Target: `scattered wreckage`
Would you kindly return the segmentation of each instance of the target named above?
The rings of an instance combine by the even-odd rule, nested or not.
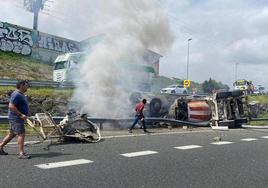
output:
[[[72,140],[87,142],[98,142],[101,140],[101,136],[99,127],[95,124],[93,122],[89,121],[86,114],[81,115],[76,113],[75,111],[70,111],[59,124],[56,124],[48,113],[36,113],[34,120],[27,119],[27,124],[35,130],[42,139],[42,142],[49,139],[55,139],[59,142],[70,141],[68,140],[74,141]]]

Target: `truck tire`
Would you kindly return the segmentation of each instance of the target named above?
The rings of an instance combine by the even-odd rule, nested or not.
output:
[[[220,92],[216,94],[216,99],[224,99],[229,97],[233,95],[232,94],[231,92]]]
[[[248,122],[247,118],[239,118],[241,119],[236,119],[235,122],[235,126],[237,127],[241,127],[241,125],[247,123]]]
[[[150,102],[149,106],[150,108],[150,116],[153,117],[158,117],[160,116],[160,112],[162,107],[162,101],[158,98],[153,98]]]
[[[222,121],[219,121],[218,124],[220,126],[225,126],[229,128],[234,128],[235,126],[235,121],[233,120],[226,120]]]
[[[244,95],[243,91],[239,90],[235,90],[233,91],[232,92],[232,97],[238,97]]]

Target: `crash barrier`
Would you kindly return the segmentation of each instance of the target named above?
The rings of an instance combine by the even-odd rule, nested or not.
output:
[[[193,122],[177,120],[173,119],[161,118],[148,117],[147,119],[146,117],[146,123],[148,123],[148,127],[150,127],[150,124],[157,123],[169,123],[175,126],[190,126],[203,127],[207,127],[209,126],[209,122],[208,121],[200,122]],[[134,118],[97,118],[89,117],[88,120],[93,122],[94,123],[99,124],[100,129],[103,129],[105,123],[110,124],[117,125],[113,128],[127,128],[133,122]],[[8,122],[8,117],[6,116],[0,116],[0,124],[7,124]],[[54,122],[58,124],[64,117],[60,117],[59,116],[55,117],[52,117]],[[29,118],[34,118],[34,116],[33,116]],[[107,127],[112,127],[108,125]]]
[[[61,88],[74,88],[74,84],[69,82],[60,82],[48,81],[44,81],[30,80],[30,82],[29,82],[31,87],[44,87]],[[18,80],[1,79],[0,80],[0,86],[15,86],[18,81]]]
[[[250,121],[268,121],[268,118],[251,118]]]

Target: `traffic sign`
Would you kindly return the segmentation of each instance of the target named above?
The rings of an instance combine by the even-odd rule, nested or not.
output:
[[[183,84],[185,88],[190,87],[190,85],[191,81],[189,80],[184,80]]]

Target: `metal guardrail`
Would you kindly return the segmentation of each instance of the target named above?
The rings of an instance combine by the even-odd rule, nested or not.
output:
[[[74,84],[70,82],[60,82],[48,81],[44,81],[30,80],[30,85],[33,87],[45,87],[62,88],[74,88]],[[0,86],[15,86],[17,82],[17,80],[5,79],[0,79]]]
[[[250,121],[268,121],[268,118],[251,118]]]
[[[205,127],[209,126],[209,122],[192,122],[182,121],[173,119],[161,118],[150,117],[146,118],[146,123],[154,123],[158,122],[171,123],[175,125],[182,126],[194,126]],[[129,123],[133,122],[134,118],[98,118],[88,117],[88,121],[89,120],[100,125],[100,128],[103,128],[103,124],[106,123]],[[8,122],[8,117],[6,116],[0,116],[0,127],[2,123],[3,124],[7,124]],[[56,116],[54,117],[52,117],[55,123],[57,124],[65,117]],[[31,116],[31,118],[34,118],[34,116]]]

